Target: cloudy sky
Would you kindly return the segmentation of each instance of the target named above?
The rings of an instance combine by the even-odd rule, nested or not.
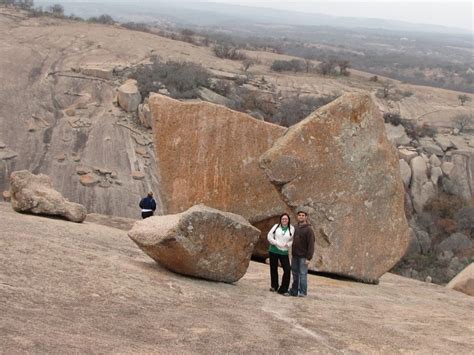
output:
[[[282,9],[289,9],[297,11],[320,13],[338,16],[357,17],[389,19],[418,23],[434,24],[452,27],[456,27],[466,29],[473,31],[473,6],[472,1],[425,1],[421,0],[409,1],[399,1],[381,0],[377,1],[349,0],[340,1],[336,0],[329,1],[319,0],[276,1],[268,0],[244,0],[240,1],[230,0],[200,0],[206,2],[216,2],[238,4],[252,6],[259,6]]]
[[[466,29],[474,32],[473,21],[473,5],[472,0],[435,1],[429,0],[416,0],[412,1],[404,0],[380,0],[376,1],[358,0],[300,0],[292,1],[270,0],[55,0],[56,3],[78,2],[101,3],[135,3],[143,6],[147,3],[173,3],[198,2],[210,2],[262,7],[325,14],[337,16],[388,19],[425,24],[432,24]],[[34,3],[52,2],[50,0],[38,0]]]

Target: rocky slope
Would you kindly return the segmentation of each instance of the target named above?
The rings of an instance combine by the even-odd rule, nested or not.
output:
[[[2,315],[0,342],[4,353],[225,353],[230,352],[283,353],[449,353],[468,354],[474,346],[474,330],[470,311],[474,306],[474,299],[456,291],[390,274],[384,275],[376,286],[309,275],[309,294],[307,298],[284,297],[268,292],[269,283],[268,266],[252,262],[246,275],[235,284],[214,283],[177,275],[163,269],[138,249],[124,231],[87,222],[80,225],[65,221],[18,214],[8,205],[0,203],[0,262],[3,266],[0,271],[0,311]]]
[[[8,175],[15,170],[26,169],[51,176],[54,186],[70,200],[84,204],[90,211],[126,217],[138,217],[137,200],[148,190],[159,191],[159,167],[155,162],[150,131],[141,126],[135,116],[120,109],[114,104],[117,88],[126,80],[122,76],[125,69],[149,60],[151,55],[158,55],[164,60],[179,60],[196,62],[211,70],[214,76],[228,79],[242,73],[241,62],[217,59],[210,48],[200,47],[150,34],[109,26],[98,25],[48,18],[28,18],[22,14],[2,7],[0,11],[0,32],[6,35],[0,38],[0,76],[3,80],[0,95],[0,191],[8,189]],[[270,71],[269,66],[273,60],[290,58],[271,53],[248,52],[249,56],[258,59],[260,63],[249,69],[256,79],[264,76],[267,84],[263,88],[252,82],[246,85],[267,95],[269,89],[284,96],[297,94],[310,95],[327,95],[358,91],[375,93],[383,84],[369,81],[367,73],[353,71],[351,77],[338,78],[301,74],[278,74]],[[458,92],[397,84],[399,89],[414,92],[410,97],[399,99],[376,99],[382,110],[401,112],[406,118],[444,125],[457,113],[472,111],[472,102],[461,107],[457,98]]]

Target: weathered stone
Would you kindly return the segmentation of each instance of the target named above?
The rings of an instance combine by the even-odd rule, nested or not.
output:
[[[128,235],[143,251],[161,265],[177,273],[218,281],[231,283],[239,280],[246,273],[254,246],[259,237],[260,231],[248,223],[245,218],[235,214],[224,212],[199,204],[180,214],[151,217],[136,223]]]
[[[80,183],[84,186],[92,186],[96,185],[99,181],[99,179],[95,176],[89,173],[86,173],[88,174],[81,175],[79,179]]]
[[[367,94],[347,94],[321,108],[299,123],[291,127],[260,160],[268,177],[281,192],[282,197],[293,210],[304,205],[310,212],[310,219],[315,228],[316,240],[315,256],[310,263],[310,269],[344,275],[367,282],[375,282],[403,256],[408,245],[408,228],[404,212],[404,191],[395,150],[386,137],[382,115]]]
[[[439,178],[443,176],[442,169],[439,167],[432,167],[431,170],[430,175],[430,179],[434,186],[437,186]]]
[[[80,165],[76,167],[76,173],[79,175],[85,175],[91,173],[92,169],[86,166]]]
[[[143,147],[137,147],[136,146],[135,151],[138,155],[144,156],[147,155],[147,152],[145,148]]]
[[[411,140],[407,135],[405,129],[402,125],[395,126],[389,123],[386,123],[385,126],[387,136],[390,142],[396,147],[400,146],[401,145],[408,145],[411,141]]]
[[[436,143],[440,146],[443,151],[447,151],[450,148],[456,148],[455,144],[453,143],[449,137],[450,136],[442,135],[438,135],[440,134],[436,135],[434,139]]]
[[[455,277],[450,281],[446,287],[454,290],[459,291],[471,296],[474,296],[474,263],[472,263],[464,269]]]
[[[0,149],[2,149],[6,148],[6,144],[4,142],[0,140]]]
[[[15,152],[9,149],[3,149],[1,150],[0,151],[0,160],[9,160],[14,158],[18,156],[18,153]]]
[[[147,128],[152,128],[152,117],[150,109],[148,103],[148,98],[147,100],[146,98],[144,103],[138,106],[138,110],[139,120],[142,125]]]
[[[10,202],[11,198],[11,194],[10,191],[6,190],[2,192],[2,197],[5,202]]]
[[[162,95],[155,94],[149,97],[149,104],[153,117],[156,155],[160,165],[162,200],[166,213],[175,213],[183,211],[196,204],[203,203],[214,208],[232,212],[243,216],[253,224],[271,219],[289,210],[258,164],[259,157],[287,130],[283,127],[256,120],[245,114],[220,106],[205,102],[180,102]],[[268,245],[262,242],[264,246],[258,253],[268,254]]]
[[[415,232],[412,228],[409,228],[409,244],[405,254],[405,257],[410,257],[418,255],[421,253],[421,248]]]
[[[139,171],[133,171],[132,174],[132,178],[135,180],[143,180],[145,178],[145,174],[143,172]]]
[[[444,154],[443,150],[436,144],[434,143],[433,139],[429,138],[422,138],[419,140],[420,144],[425,151],[431,154],[435,154],[438,156],[443,156]]]
[[[472,247],[473,243],[470,238],[465,235],[461,233],[454,233],[440,243],[435,249],[440,252],[447,251],[452,251],[454,254],[461,251]]]
[[[76,112],[74,108],[69,108],[65,110],[66,115],[71,117],[74,116],[75,116]]]
[[[474,148],[474,137],[471,137],[468,141],[468,146],[472,148]]]
[[[411,178],[412,172],[410,167],[406,161],[402,159],[399,160],[400,168],[400,174],[403,182],[406,188],[408,188],[409,187]]]
[[[442,163],[441,162],[439,158],[434,154],[432,154],[429,159],[429,161],[432,167],[440,167]]]
[[[418,156],[418,154],[415,149],[399,148],[398,150],[398,154],[400,158],[405,160],[408,164],[414,157]]]
[[[415,211],[419,213],[423,212],[423,208],[427,201],[436,194],[436,190],[432,182],[428,180],[427,173],[427,165],[425,160],[420,156],[412,159],[410,163],[412,171],[412,176],[410,190],[412,198]]]
[[[123,85],[120,86],[118,90],[118,103],[125,111],[130,112],[134,112],[138,110],[138,106],[141,102],[141,97],[140,93],[138,89],[136,80],[131,79],[126,81]]]
[[[213,91],[209,89],[202,87],[200,87],[197,92],[199,97],[203,100],[206,101],[225,106],[228,106],[231,102],[232,101],[224,96],[220,95]]]
[[[104,67],[98,64],[96,65],[92,64],[88,65],[80,68],[79,71],[80,70],[82,74],[99,78],[107,80],[112,80],[113,78],[113,68],[111,67]]]
[[[441,166],[444,175],[445,175],[449,177],[450,176],[452,171],[454,167],[454,164],[451,162],[443,162]]]
[[[425,153],[421,153],[420,156],[427,164],[429,163],[429,159],[427,155]]]
[[[453,164],[453,169],[449,172],[448,179],[443,179],[443,186],[447,192],[461,197],[467,200],[469,200],[474,197],[474,153],[469,151],[455,151],[452,155],[451,160]]]
[[[63,154],[57,154],[59,155],[55,156],[55,160],[57,160],[59,162],[63,162],[66,158],[66,154],[62,153]]]
[[[13,209],[18,212],[23,212],[44,215],[60,216],[74,222],[82,222],[86,217],[87,212],[84,206],[79,204],[70,202],[63,197],[60,193],[53,189],[50,178],[46,175],[41,174],[37,175],[33,175],[27,170],[17,171],[12,173],[10,178],[11,188],[11,201]]]
[[[425,255],[431,251],[431,239],[428,233],[424,231],[420,230],[416,230],[415,232],[420,248],[421,253]]]

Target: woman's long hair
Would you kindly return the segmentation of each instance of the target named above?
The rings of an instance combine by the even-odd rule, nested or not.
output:
[[[273,234],[274,236],[276,231],[279,227],[283,226],[282,225],[281,221],[282,219],[282,217],[287,216],[288,218],[288,228],[290,235],[291,236],[292,236],[291,231],[291,226],[290,222],[291,222],[290,216],[286,213],[283,213],[280,217],[280,221],[277,227],[274,229]]]

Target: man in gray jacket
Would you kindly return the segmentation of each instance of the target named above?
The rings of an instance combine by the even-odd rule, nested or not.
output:
[[[307,294],[307,280],[308,266],[313,256],[315,239],[313,230],[307,219],[308,215],[305,211],[299,210],[297,214],[298,223],[295,227],[295,231],[293,239],[291,267],[292,270],[293,280],[292,286],[289,292],[291,296],[305,297]]]

